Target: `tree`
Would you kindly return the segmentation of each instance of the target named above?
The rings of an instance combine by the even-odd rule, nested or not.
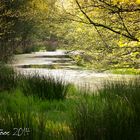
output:
[[[86,1],[81,3],[81,1],[75,0],[75,1],[77,5],[76,11],[77,9],[79,11],[77,15],[76,15],[72,13],[70,14],[74,17],[70,19],[72,19],[75,21],[93,25],[96,28],[103,28],[110,31],[114,33],[125,37],[133,41],[140,41],[139,38],[140,33],[138,32],[140,27],[139,22],[139,16],[140,12],[139,3],[138,1],[134,2],[123,1],[107,0],[92,0]],[[80,16],[79,12],[81,12],[84,16],[85,17]]]
[[[63,24],[61,32],[65,33],[65,38],[67,43],[67,47],[73,50],[77,49],[79,50],[83,50],[83,54],[81,58],[80,58],[83,63],[83,58],[88,63],[93,64],[95,67],[95,62],[104,66],[108,67],[112,66],[119,67],[133,67],[138,68],[139,66],[138,62],[140,49],[139,38],[140,34],[139,13],[140,9],[139,8],[139,1],[119,0],[85,0],[87,1],[81,0],[72,0],[68,2],[64,0],[60,11],[60,20]],[[78,58],[79,60],[79,55]]]
[[[0,15],[1,19],[0,26],[0,62],[6,62],[10,60],[13,53],[17,47],[21,46],[25,47],[31,43],[30,36],[34,33],[35,29],[35,28],[40,20],[41,19],[40,16],[41,14],[46,12],[46,16],[48,7],[46,2],[43,0],[4,0],[0,1]]]

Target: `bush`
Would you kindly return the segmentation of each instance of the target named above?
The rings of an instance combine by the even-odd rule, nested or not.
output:
[[[46,47],[46,51],[56,51],[56,46],[54,46],[50,45],[52,46],[46,45],[45,49]]]

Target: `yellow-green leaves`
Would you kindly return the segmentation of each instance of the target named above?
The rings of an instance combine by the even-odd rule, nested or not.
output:
[[[140,4],[140,0],[113,0],[114,5],[115,4],[119,4],[123,5],[126,4],[131,5],[134,4],[132,5],[136,4]]]

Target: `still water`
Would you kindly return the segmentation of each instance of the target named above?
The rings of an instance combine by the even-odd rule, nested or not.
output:
[[[93,90],[95,90],[102,87],[103,82],[107,80],[113,80],[113,81],[125,79],[126,80],[128,80],[134,77],[134,76],[129,75],[125,75],[105,73],[98,73],[92,70],[86,70],[76,65],[76,64],[69,56],[64,50],[56,50],[58,51],[50,52],[37,52],[29,54],[25,54],[17,55],[15,56],[15,60],[13,64],[13,65],[16,69],[22,73],[27,74],[32,74],[37,73],[40,75],[50,76],[53,77],[57,78],[62,79],[67,82],[73,83],[74,84],[78,87],[87,87]]]

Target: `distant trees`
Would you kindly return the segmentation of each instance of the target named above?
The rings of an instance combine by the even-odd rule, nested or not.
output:
[[[7,61],[10,55],[11,55],[11,51],[13,50],[13,45],[14,47],[13,41],[14,35],[15,37],[14,30],[15,22],[17,21],[18,17],[18,15],[14,15],[13,12],[15,7],[12,8],[13,4],[12,6],[12,1],[9,1],[3,0],[1,1],[0,2],[0,12],[1,20],[0,25],[1,23],[0,28],[1,26],[0,33],[0,61]],[[11,42],[11,44],[10,51],[7,47],[10,42]]]
[[[33,46],[33,44],[40,46],[50,46],[47,44],[53,40],[59,44],[56,45],[70,50],[80,50],[83,52],[81,56],[77,56],[74,58],[79,64],[83,64],[95,66],[97,65],[121,67],[132,67],[139,68],[138,60],[140,57],[140,8],[140,0],[62,0],[2,0],[0,4],[0,61],[7,62],[11,57],[15,51],[15,50],[19,52],[20,49],[25,52],[30,51],[30,46]]]
[[[34,37],[30,35],[33,35],[35,31],[35,27],[36,27],[41,18],[40,17],[42,13],[46,13],[47,16],[47,11],[48,7],[46,2],[43,0],[1,0],[0,3],[0,47],[0,62],[6,62],[10,60],[13,53],[18,46],[19,48],[19,46],[24,48],[28,46],[32,43],[31,39]]]

